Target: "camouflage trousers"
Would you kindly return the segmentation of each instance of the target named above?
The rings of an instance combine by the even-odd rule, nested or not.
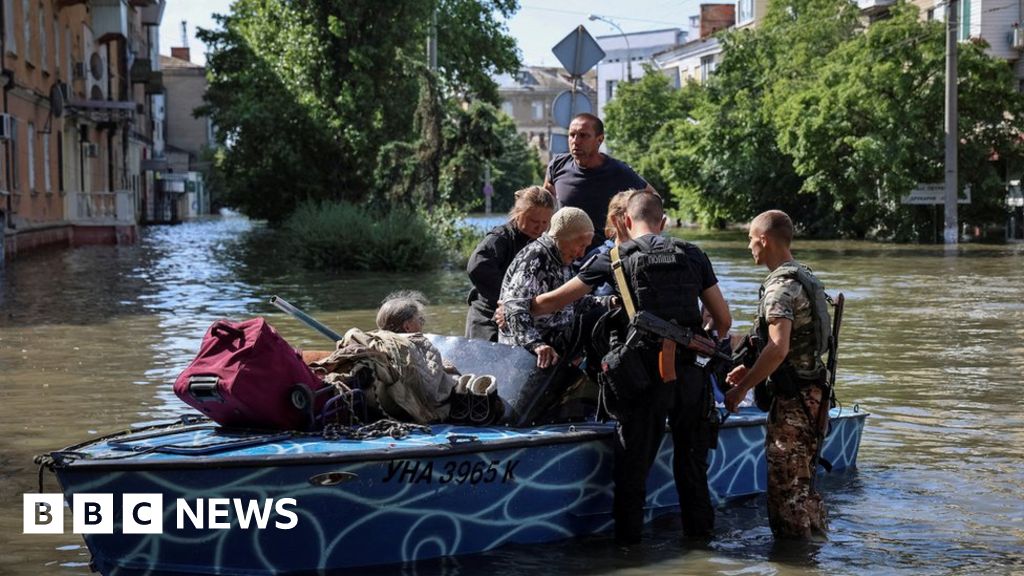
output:
[[[808,417],[817,418],[822,392],[817,386],[801,388],[800,397],[790,398],[776,397],[770,412],[767,425],[766,446],[768,484],[767,489],[767,504],[769,521],[773,534],[778,538],[809,539],[816,535],[823,535],[827,530],[825,507],[820,495],[812,488],[812,480],[817,468],[816,456],[818,439],[814,423]]]

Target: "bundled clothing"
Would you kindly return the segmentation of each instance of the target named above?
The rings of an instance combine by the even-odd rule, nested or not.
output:
[[[367,396],[367,404],[396,420],[424,424],[444,421],[449,416],[449,400],[456,383],[454,376],[446,372],[440,352],[422,333],[400,334],[383,330],[366,332],[353,328],[347,332],[329,357],[311,364],[315,372],[330,383],[341,383],[349,387],[358,381]]]

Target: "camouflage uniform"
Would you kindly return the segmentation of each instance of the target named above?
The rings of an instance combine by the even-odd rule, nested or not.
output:
[[[776,396],[768,418],[766,444],[768,471],[767,504],[770,526],[776,537],[789,538],[807,538],[827,530],[825,509],[821,497],[812,487],[812,479],[817,467],[815,460],[819,438],[814,421],[818,413],[822,392],[818,386],[805,386],[800,389],[800,397]],[[815,354],[815,348],[812,304],[808,295],[799,282],[791,277],[770,275],[763,285],[758,315],[763,319],[785,318],[792,321],[789,353],[787,359],[801,376],[813,373],[822,367],[822,359]]]

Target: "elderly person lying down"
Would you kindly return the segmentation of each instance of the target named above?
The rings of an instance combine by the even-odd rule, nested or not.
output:
[[[451,393],[456,384],[454,367],[444,362],[440,353],[422,332],[425,321],[424,311],[427,300],[420,292],[400,291],[386,297],[377,313],[376,322],[378,330],[367,332],[354,328],[345,333],[334,352],[303,352],[303,358],[326,381],[366,391],[370,408],[379,409],[385,416],[399,420],[424,424],[445,421],[449,416]]]
[[[499,333],[499,342],[521,346],[537,356],[537,367],[544,368],[555,365],[562,355],[573,354],[578,345],[573,340],[574,322],[592,318],[591,325],[604,309],[597,299],[587,295],[558,310],[534,317],[530,309],[532,299],[557,288],[575,276],[574,261],[582,257],[594,236],[593,224],[585,212],[577,208],[565,207],[556,212],[552,217],[549,231],[520,251],[510,265],[504,278],[499,299],[504,309],[505,324]]]

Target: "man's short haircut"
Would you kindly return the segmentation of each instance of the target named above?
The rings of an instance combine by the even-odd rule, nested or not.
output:
[[[420,291],[402,290],[390,294],[384,299],[376,317],[376,322],[378,329],[394,332],[401,332],[404,324],[408,321],[414,319],[422,319],[425,305],[429,303],[427,299]]]
[[[774,238],[781,241],[786,246],[791,244],[794,233],[794,227],[791,218],[784,212],[780,210],[768,210],[755,217],[750,226],[751,230]]]
[[[663,201],[659,195],[648,190],[643,190],[632,195],[629,200],[627,207],[627,213],[632,220],[644,222],[652,227],[659,226],[665,216]]]
[[[604,125],[602,120],[595,115],[590,113],[580,113],[573,117],[573,120],[582,119],[590,122],[594,126],[595,132],[595,136],[604,134]]]

